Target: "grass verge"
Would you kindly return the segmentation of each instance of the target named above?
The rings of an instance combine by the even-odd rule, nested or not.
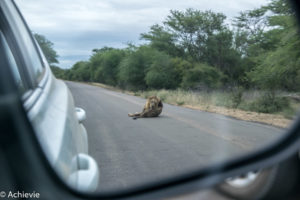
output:
[[[98,83],[88,83],[90,84],[111,90],[145,98],[155,95],[159,97],[164,102],[170,104],[184,107],[209,112],[216,113],[232,117],[237,119],[267,124],[283,128],[287,128],[291,123],[296,114],[296,112],[300,106],[300,102],[287,98],[282,94],[277,95],[276,98],[270,100],[269,97],[265,97],[265,93],[261,91],[242,91],[225,92],[221,91],[201,92],[195,92],[180,90],[161,90],[139,91],[135,92],[123,90],[118,88]]]

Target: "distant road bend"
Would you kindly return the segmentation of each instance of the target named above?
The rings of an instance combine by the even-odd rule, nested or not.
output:
[[[156,118],[144,118],[133,120],[126,115],[130,112],[140,112],[145,102],[145,99],[116,92],[90,85],[72,82],[66,82],[72,93],[75,101],[76,106],[81,107],[87,112],[87,119],[84,123],[88,133],[90,154],[96,159],[99,165],[101,173],[100,182],[100,190],[104,190],[118,188],[124,188],[144,182],[147,180],[155,180],[192,169],[207,166],[212,163],[224,160],[258,148],[280,136],[283,130],[278,128],[266,125],[238,120],[218,114],[205,112],[171,105],[164,103],[164,109],[161,115]]]

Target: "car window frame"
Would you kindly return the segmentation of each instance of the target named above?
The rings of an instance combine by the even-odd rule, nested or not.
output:
[[[22,95],[22,99],[24,103],[24,106],[27,111],[34,105],[41,93],[41,91],[45,86],[50,73],[48,63],[43,58],[42,53],[38,45],[23,16],[14,1],[1,1],[0,16],[0,27],[5,38],[11,50],[14,57],[20,73],[20,75],[24,83],[24,87],[26,92]],[[35,76],[34,72],[30,58],[27,58],[24,52],[26,49],[23,44],[18,37],[18,28],[13,15],[7,7],[6,3],[12,4],[15,10],[16,14],[20,17],[28,35],[29,35],[31,42],[38,57],[40,63],[42,67],[42,72],[39,77]]]
[[[16,75],[14,75],[16,79],[17,79],[22,83],[20,84],[17,83],[17,86],[19,89],[20,94],[25,95],[27,92],[28,94],[28,88],[24,88],[25,80],[21,77],[20,73],[19,68],[16,62],[14,55],[13,55],[10,47],[7,42],[5,37],[1,29],[1,24],[0,26],[0,51],[3,51],[3,53],[1,53],[0,57],[2,57],[0,61],[2,61],[1,63],[4,65],[8,65],[12,70],[13,74],[17,74],[17,78]]]
[[[17,64],[20,75],[24,83],[24,87],[27,91],[31,89],[32,88],[32,84],[29,80],[27,69],[26,71],[25,68],[19,67],[25,65],[24,61],[20,53],[19,47],[17,42],[13,36],[12,31],[9,27],[9,23],[8,22],[9,20],[1,8],[0,6],[0,27],[1,31],[5,38],[13,55],[15,59],[16,64]],[[0,4],[2,3],[1,1]]]
[[[4,9],[1,10],[1,15],[2,21],[4,28],[3,32],[9,44],[14,44],[10,45],[14,55],[19,55],[18,61],[19,59],[19,66],[23,66],[24,70],[20,69],[23,75],[27,79],[29,87],[32,89],[34,89],[39,86],[40,82],[41,82],[45,75],[46,69],[45,63],[43,61],[32,33],[29,28],[23,16],[14,1],[5,2],[7,1],[2,1],[3,7]],[[19,16],[22,23],[30,39],[33,46],[39,62],[42,67],[41,74],[37,77],[35,76],[33,68],[31,59],[28,57],[26,57],[26,48],[20,38],[18,37],[20,33],[19,29],[18,24],[14,18],[15,13]],[[9,8],[8,4],[12,4],[14,11]]]

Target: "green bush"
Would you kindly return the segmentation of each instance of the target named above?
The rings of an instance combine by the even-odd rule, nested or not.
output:
[[[67,70],[61,68],[53,65],[50,65],[51,70],[55,77],[60,79],[64,79],[68,78],[66,76],[66,72]]]
[[[273,113],[282,111],[284,109],[289,107],[290,106],[289,101],[287,98],[283,97],[277,97],[273,94],[268,92],[269,93],[267,93],[249,104],[249,110],[257,112],[268,113]]]
[[[160,93],[162,94],[157,94],[157,96],[162,100],[160,101],[165,101],[167,97],[167,94],[165,93]]]
[[[222,72],[215,68],[211,66],[204,64],[196,64],[193,68],[188,70],[184,73],[182,82],[181,84],[182,88],[187,89],[200,89],[204,87],[205,88],[209,89],[216,88],[220,87],[222,80],[224,76]]]
[[[177,76],[176,79],[180,84],[182,81],[182,79],[185,72],[193,68],[193,64],[190,62],[182,58],[176,57],[177,58],[172,58],[172,63],[173,67],[176,72]]]
[[[115,86],[116,84],[117,86],[117,75],[118,67],[120,63],[125,56],[125,54],[124,50],[116,49],[111,49],[103,52],[99,52],[94,55],[93,54],[93,59],[91,59],[91,64],[95,70],[94,79],[99,82]]]
[[[243,98],[242,100],[244,89],[241,87],[237,87],[239,88],[234,88],[231,94],[232,106],[233,108],[237,108],[242,102]]]
[[[176,101],[177,105],[181,106],[182,104],[183,106],[185,102],[183,101],[177,101],[177,103]]]
[[[143,90],[147,88],[146,82],[145,79],[146,73],[148,69],[152,63],[157,51],[157,50],[154,49],[147,46],[142,46],[137,49],[129,50],[126,57],[123,59],[118,68],[118,74],[119,86],[130,90]]]
[[[233,107],[232,94],[228,92],[213,92],[208,94],[212,100],[211,101],[217,106],[225,107],[230,108],[232,108]]]
[[[179,82],[177,78],[177,74],[172,64],[170,56],[162,52],[157,52],[148,71],[147,72],[145,79],[146,83],[149,88],[160,89],[164,88],[165,89],[172,89],[176,88],[179,84]]]

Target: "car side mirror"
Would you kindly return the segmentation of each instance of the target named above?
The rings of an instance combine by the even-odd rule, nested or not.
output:
[[[79,122],[80,123],[82,123],[85,119],[86,121],[86,114],[85,110],[81,109],[83,108],[76,107],[75,109],[77,118]]]

